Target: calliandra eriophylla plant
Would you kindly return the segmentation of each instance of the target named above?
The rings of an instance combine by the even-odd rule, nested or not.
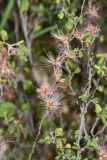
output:
[[[60,11],[58,17],[62,23],[66,24],[61,30],[57,25],[57,29],[55,33],[52,33],[52,37],[56,40],[57,48],[57,55],[50,52],[46,54],[46,58],[44,58],[44,62],[45,66],[52,69],[53,73],[53,82],[42,82],[40,88],[36,90],[42,103],[45,107],[46,112],[45,112],[40,124],[38,133],[32,148],[32,151],[29,157],[30,160],[33,155],[35,146],[37,149],[37,140],[39,144],[53,144],[56,148],[56,160],[64,160],[68,159],[73,160],[83,160],[93,159],[106,160],[107,158],[106,141],[107,143],[106,132],[107,121],[106,123],[107,116],[106,113],[106,107],[102,107],[104,106],[106,100],[100,97],[99,98],[99,93],[104,92],[103,88],[106,81],[106,56],[98,50],[95,50],[95,46],[98,42],[102,43],[104,37],[101,35],[100,24],[99,22],[101,18],[100,15],[100,8],[95,4],[91,1],[88,2],[88,7],[85,7],[85,0],[83,1],[80,13],[77,17],[75,9],[71,11],[69,7],[71,1],[60,1],[60,0],[56,2],[59,7],[60,5]],[[49,132],[49,135],[43,137],[38,140],[40,135],[43,122],[50,112],[55,114],[55,111],[61,111],[67,102],[66,97],[70,95],[70,102],[74,98],[76,102],[73,102],[78,108],[80,110],[78,124],[74,132],[72,127],[71,130],[71,136],[68,136],[68,140],[64,137],[64,133],[63,128],[57,128],[54,130]],[[73,80],[76,76],[80,76],[80,79],[83,78],[83,85],[79,86],[79,89],[75,88],[75,84]],[[92,121],[87,118],[92,115],[90,114],[94,114],[94,120]],[[103,79],[103,84],[101,83]],[[100,127],[97,126],[100,125]]]
[[[107,57],[106,52],[106,36],[104,35],[106,26],[106,19],[105,12],[107,3],[106,0],[82,0],[78,1],[70,0],[41,0],[37,1],[31,0],[9,0],[5,11],[4,8],[4,3],[0,7],[3,14],[0,12],[1,17],[0,28],[0,125],[0,158],[5,160],[20,160],[46,159],[65,160],[107,160],[107,87],[107,65],[106,61]],[[14,44],[9,43],[9,41],[14,41],[14,35],[17,37]],[[8,16],[11,11],[13,5],[14,10],[9,18]],[[15,32],[11,31],[11,26],[15,28]],[[23,38],[24,38],[27,49],[24,45]],[[48,34],[49,31],[53,31],[51,35]],[[9,34],[2,28],[5,27]],[[49,28],[50,24],[54,26],[50,27]],[[37,130],[35,133],[35,127]]]

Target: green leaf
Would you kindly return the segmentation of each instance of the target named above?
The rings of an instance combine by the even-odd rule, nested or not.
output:
[[[100,117],[102,122],[103,122],[104,125],[105,121],[106,123],[107,117],[106,113],[100,113]]]
[[[40,144],[44,144],[44,143],[49,145],[50,144],[52,143],[52,140],[50,136],[45,136],[47,137],[44,137],[40,139],[39,139],[38,143]]]
[[[80,148],[79,144],[74,142],[73,147],[72,148],[76,150],[79,150]]]
[[[30,107],[29,104],[25,103],[22,105],[23,112],[24,111],[25,112],[29,112],[30,111]]]
[[[21,44],[21,46],[20,44],[17,50],[17,54],[16,54],[20,59],[21,60],[25,62],[29,59],[27,59],[28,55],[28,50],[25,46]]]
[[[29,91],[33,88],[33,86],[32,81],[28,80],[24,80],[23,82],[23,86],[24,90]]]
[[[62,139],[57,139],[56,142],[56,148],[58,149],[62,149],[63,147]]]
[[[29,8],[29,0],[21,0],[20,6],[20,10],[23,12],[27,12]]]
[[[0,35],[1,39],[4,41],[8,40],[8,35],[7,31],[3,30],[1,30]]]
[[[65,18],[64,17],[64,12],[62,11],[60,11],[59,15],[58,13],[58,18],[61,19]]]
[[[39,145],[40,144],[44,144],[45,143],[45,139],[43,138],[42,138],[38,140]]]
[[[74,25],[74,21],[71,19],[70,18],[66,24],[66,28],[69,32],[70,31],[73,29]]]
[[[102,110],[101,106],[99,104],[95,104],[95,109],[96,113],[100,113]]]
[[[85,93],[83,93],[80,97],[79,95],[79,99],[82,99],[80,100],[86,102],[88,98],[88,94],[86,90]]]
[[[1,104],[0,107],[0,118],[3,118],[9,121],[14,115],[15,113],[15,105],[13,103],[9,102],[5,102]]]
[[[67,1],[70,6],[70,0],[67,0]]]
[[[12,14],[12,10],[14,6],[15,0],[9,0],[7,1],[8,3],[5,10],[4,10],[3,14],[0,25],[0,32],[2,28],[3,29],[4,28],[6,23],[7,23],[8,17],[9,19],[11,12]]]
[[[56,3],[59,4],[60,4],[61,0],[56,0]]]
[[[104,36],[102,34],[100,37],[100,42],[102,43],[104,40]]]
[[[55,25],[51,26],[50,26],[46,28],[45,28],[40,31],[33,34],[32,39],[35,39],[47,33],[56,29],[58,27]]]
[[[24,43],[24,41],[22,40],[16,43],[18,46]]]
[[[47,144],[51,144],[52,140],[50,136],[46,136],[45,139],[45,143]]]
[[[58,128],[56,129],[55,130],[55,136],[62,136],[62,131],[63,133],[62,128]]]
[[[15,130],[16,130],[16,126],[13,124],[9,124],[8,130],[9,134],[14,134]]]
[[[98,137],[94,138],[91,139],[89,136],[88,140],[87,145],[86,144],[87,148],[90,148],[91,150],[94,149],[95,149],[95,150],[99,148],[99,144],[98,143],[99,141]]]
[[[68,142],[65,147],[65,148],[69,148],[70,150],[71,146]]]
[[[104,86],[99,85],[98,87],[98,91],[103,92],[104,90]]]

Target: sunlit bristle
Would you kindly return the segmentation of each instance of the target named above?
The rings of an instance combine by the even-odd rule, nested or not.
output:
[[[45,106],[46,108],[47,109],[53,111],[58,110],[62,105],[63,107],[63,95],[61,91],[57,82],[53,82],[49,84],[48,83],[44,84],[43,83],[37,91],[41,100],[41,104]]]
[[[96,26],[92,25],[90,22],[87,26],[87,31],[91,32],[93,35],[98,36],[100,31],[100,29]]]
[[[91,6],[92,7],[88,8],[85,14],[89,16],[87,17],[94,18],[100,18],[98,11],[99,11],[99,7]]]
[[[62,53],[65,57],[65,59],[68,59],[72,61],[77,61],[77,56],[76,55],[70,47],[70,46],[65,47],[67,46],[63,47],[60,48],[61,55]]]
[[[62,67],[63,59],[64,58],[60,55],[59,55],[56,57],[54,57],[50,52],[48,55],[47,53],[47,58],[45,58],[45,62],[47,65],[48,66],[58,67]]]
[[[67,35],[58,30],[58,33],[56,33],[52,34],[53,37],[58,40],[64,45],[69,45],[70,41],[71,41],[72,37],[69,33],[69,35]]]

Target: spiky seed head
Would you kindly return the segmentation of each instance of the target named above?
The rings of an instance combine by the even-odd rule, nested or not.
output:
[[[54,92],[54,94],[50,96],[48,96],[45,100],[44,98],[44,102],[43,102],[47,110],[50,110],[54,112],[55,111],[59,110],[63,105],[63,97],[62,93],[56,92]]]
[[[58,67],[62,67],[63,59],[62,55],[59,55],[55,58],[50,52],[48,55],[47,53],[47,58],[45,60],[47,61],[45,61],[47,65],[48,63],[48,66]]]
[[[101,148],[100,149],[98,153],[99,160],[106,160],[107,158],[107,153],[105,149]]]
[[[99,34],[100,30],[97,26],[95,26],[90,23],[87,25],[87,31],[91,32],[96,38]]]
[[[68,45],[72,38],[72,36],[70,35],[71,34],[67,35],[58,30],[58,33],[56,34],[52,34],[55,39],[59,40],[62,44],[67,45]]]
[[[92,7],[88,8],[85,14],[90,18],[98,18],[96,19],[100,18],[99,13],[98,12],[100,8],[95,6],[90,6]]]

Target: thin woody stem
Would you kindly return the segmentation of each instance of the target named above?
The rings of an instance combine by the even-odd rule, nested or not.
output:
[[[31,152],[29,156],[28,160],[31,160],[34,152],[34,150],[37,144],[37,141],[41,132],[42,125],[45,119],[49,113],[50,112],[46,110],[46,111],[43,116],[40,123],[38,130],[38,132],[33,144]]]

